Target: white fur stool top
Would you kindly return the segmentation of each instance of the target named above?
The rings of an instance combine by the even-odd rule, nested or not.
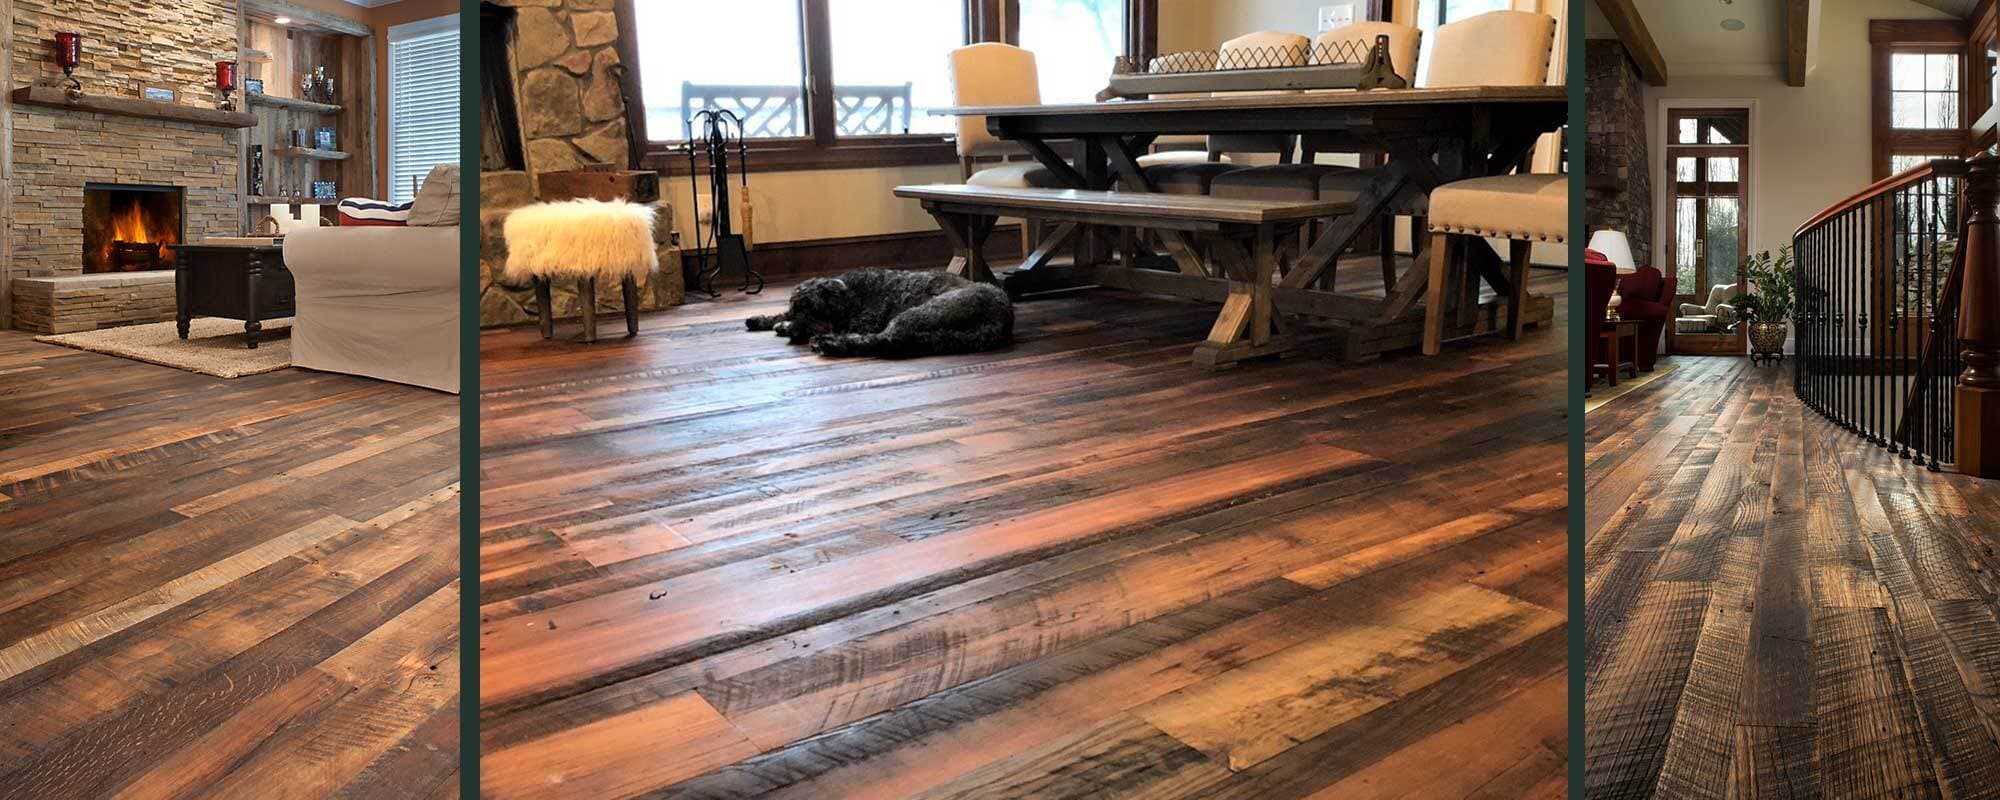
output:
[[[516,282],[532,278],[616,278],[645,276],[658,268],[658,255],[654,238],[655,210],[652,206],[619,201],[578,200],[536,204],[513,210],[504,221],[504,232],[508,253],[503,276]]]

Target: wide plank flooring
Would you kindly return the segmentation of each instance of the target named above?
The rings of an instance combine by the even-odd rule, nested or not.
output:
[[[2000,549],[2000,489],[1992,483],[1917,468],[1825,421],[1795,400],[1789,366],[1755,367],[1745,358],[1680,357],[1678,370],[1591,413],[1587,419],[1586,678],[1587,789],[1591,798],[1692,797],[1997,797],[2000,787],[2000,627],[1995,601]]]
[[[1003,352],[899,361],[823,359],[742,327],[742,318],[779,309],[790,287],[774,286],[758,299],[736,296],[645,316],[637,339],[544,342],[532,328],[482,336],[481,685],[482,786],[489,797],[1239,797],[1563,797],[1566,781],[1566,446],[1563,330],[1453,344],[1435,359],[1406,353],[1359,366],[1309,355],[1206,373],[1187,357],[1213,322],[1216,306],[1101,289],[1018,304],[1018,343]],[[1535,291],[1560,295],[1564,274],[1537,272]]]
[[[34,342],[27,334],[0,331],[0,788],[0,796],[45,798],[262,797],[444,798],[458,796],[459,398],[360,378],[291,369],[232,381]]]

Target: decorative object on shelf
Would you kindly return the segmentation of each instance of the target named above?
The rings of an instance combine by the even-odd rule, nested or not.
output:
[[[1783,349],[1796,299],[1796,286],[1790,247],[1782,247],[1775,257],[1768,249],[1745,258],[1741,272],[1743,284],[1751,290],[1738,295],[1730,301],[1748,324],[1752,363],[1782,363],[1784,356]]]
[[[1620,231],[1605,229],[1595,232],[1585,247],[1597,251],[1614,264],[1617,274],[1624,275],[1635,273],[1637,268],[1627,237]],[[1623,302],[1615,283],[1607,308],[1606,320],[1611,321],[1619,320],[1618,306]]]
[[[265,176],[264,145],[250,145],[250,172],[249,176],[250,194],[261,197],[265,192]]]
[[[56,36],[56,59],[70,85],[65,91],[71,101],[79,100],[83,95],[82,85],[74,76],[74,71],[81,63],[81,35],[73,32],[58,32]]]
[[[152,101],[173,103],[178,101],[178,91],[171,87],[152,85],[143,85],[141,95],[144,99]]]
[[[254,78],[245,78],[243,81],[243,90],[246,95],[252,94],[261,95],[265,93],[264,83],[263,80]]]
[[[335,128],[328,126],[324,126],[314,130],[314,147],[318,149],[332,151],[337,149]]]
[[[338,199],[336,182],[318,180],[311,183],[311,198],[317,200],[334,200]]]
[[[237,84],[237,61],[217,61],[215,65],[216,87],[222,98],[218,107],[223,110],[234,111],[236,107],[232,96]]]
[[[334,85],[332,79],[327,76],[325,68],[321,66],[315,68],[301,79],[301,99],[329,104],[334,103]]]
[[[290,143],[292,147],[299,148],[310,148],[310,144],[307,132],[303,129],[293,129],[290,133]]]

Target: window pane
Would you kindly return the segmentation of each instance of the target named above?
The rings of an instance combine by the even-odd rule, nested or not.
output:
[[[1124,53],[1125,24],[1125,0],[1020,0],[1020,45],[1036,55],[1042,102],[1047,103],[1076,103],[1093,101],[1097,93],[1106,86],[1116,58]],[[937,3],[956,8],[955,4]]]
[[[1925,88],[1934,91],[1956,91],[1958,75],[1958,56],[1949,54],[1929,54],[1926,58],[1926,71]]]
[[[1693,182],[1697,180],[1697,159],[1692,157],[1676,157],[1676,182]]]
[[[1738,199],[1734,197],[1711,197],[1708,202],[1708,218],[1705,224],[1704,238],[1707,249],[1707,264],[1711,284],[1718,285],[1736,283],[1738,271],[1738,234],[1740,225]]]
[[[1926,92],[1927,105],[1925,120],[1928,128],[1957,128],[1958,124],[1959,94],[1955,93]]]
[[[1911,53],[1892,53],[1892,89],[1901,90],[1920,90],[1924,88],[1925,79],[1924,75],[1925,61],[1923,54]]]
[[[398,203],[412,200],[420,182],[436,165],[459,163],[460,86],[459,81],[459,28],[456,17],[446,17],[440,22],[420,22],[391,28],[388,48],[389,82],[389,200]]]
[[[642,100],[645,106],[648,137],[659,142],[683,139],[688,116],[705,108],[726,109],[745,117],[746,134],[755,138],[808,135],[803,88],[804,67],[799,0],[732,0],[727,3],[634,2],[634,11]],[[756,20],[755,26],[745,27],[744,20]]]
[[[1697,236],[1698,216],[1698,198],[1680,197],[1676,200],[1675,263],[1678,284],[1684,293],[1701,297],[1705,295],[1705,287],[1696,287]]]
[[[1712,182],[1734,182],[1740,180],[1738,173],[1738,158],[1732,157],[1712,157],[1707,159],[1708,175],[1708,180]]]
[[[933,0],[831,0],[828,4],[837,135],[877,135],[913,132],[942,133],[952,129],[953,118],[928,115],[927,109],[951,105],[951,91],[946,69],[949,53],[965,43],[963,6]]]
[[[1943,158],[1943,156],[1931,155],[1914,155],[1899,154],[1892,155],[1891,174],[1897,174],[1936,159]]]
[[[1699,144],[1698,130],[1699,126],[1697,119],[1681,119],[1678,123],[1678,131],[1677,142],[1685,144]]]
[[[1918,129],[1925,127],[1924,110],[1924,93],[1916,92],[1894,91],[1892,95],[1891,124],[1893,128]]]
[[[1707,144],[1738,144],[1725,129],[1724,120],[1712,120],[1713,125],[1708,129]]]

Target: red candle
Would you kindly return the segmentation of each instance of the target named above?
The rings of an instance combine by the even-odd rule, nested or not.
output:
[[[217,90],[227,90],[234,89],[237,84],[236,70],[238,62],[232,61],[219,61],[215,63],[216,84]]]
[[[76,33],[61,32],[56,34],[57,48],[56,56],[59,66],[66,70],[73,69],[80,65],[81,47],[81,36]]]

